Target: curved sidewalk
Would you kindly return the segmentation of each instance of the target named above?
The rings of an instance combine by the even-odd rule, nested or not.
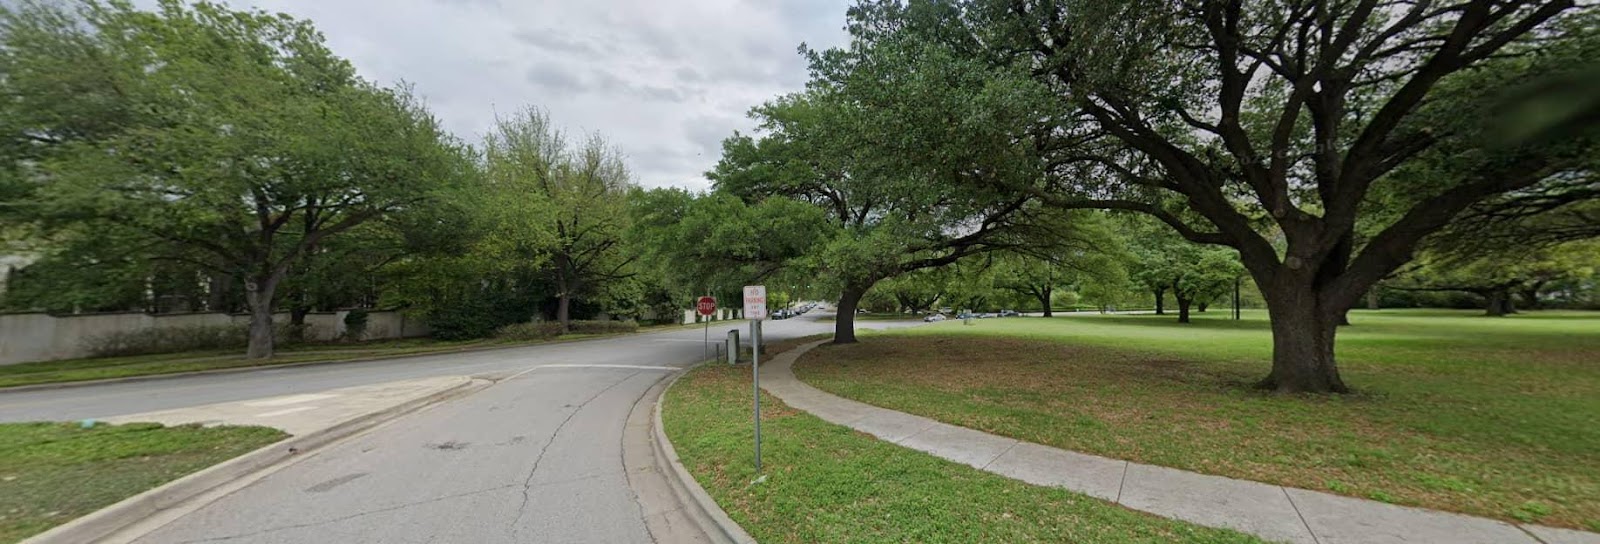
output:
[[[762,368],[762,387],[792,407],[812,413],[825,420],[874,435],[880,439],[1032,484],[1065,488],[1150,513],[1207,526],[1233,529],[1275,541],[1314,544],[1425,543],[1459,544],[1600,544],[1600,534],[1532,525],[1516,525],[1496,520],[1396,505],[1250,481],[1227,478],[1083,454],[997,436],[839,397],[802,383],[794,377],[790,366],[802,355],[826,341],[818,341],[779,355]]]

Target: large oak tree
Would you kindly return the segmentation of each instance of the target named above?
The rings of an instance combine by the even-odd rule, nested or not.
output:
[[[359,78],[350,64],[331,53],[310,23],[259,11],[235,11],[214,3],[188,3],[161,1],[154,11],[141,11],[123,3],[80,2],[65,6],[28,3],[0,10],[0,93],[9,98],[0,108],[9,191],[20,195],[14,211],[44,228],[90,232],[111,230],[163,248],[161,258],[184,261],[242,280],[251,314],[248,357],[272,357],[274,296],[295,263],[328,238],[423,201],[437,185],[455,176],[465,164],[429,113],[404,89],[382,89]]]
[[[1259,385],[1282,392],[1347,392],[1334,360],[1334,340],[1340,316],[1373,285],[1409,260],[1420,243],[1475,204],[1511,193],[1535,193],[1559,200],[1591,195],[1594,127],[1578,125],[1555,141],[1505,140],[1494,117],[1463,114],[1496,111],[1507,91],[1527,81],[1584,66],[1599,53],[1594,8],[1563,0],[1352,1],[1306,0],[1265,2],[1210,0],[1104,2],[1093,0],[976,0],[968,2],[872,2],[851,10],[856,40],[901,40],[908,34],[943,43],[997,65],[1022,66],[1057,95],[1057,107],[1040,113],[1048,173],[1034,185],[1021,188],[1058,207],[1130,210],[1154,216],[1193,242],[1233,247],[1266,299],[1275,340],[1272,371]],[[1357,237],[1357,223],[1376,218],[1371,236]]]

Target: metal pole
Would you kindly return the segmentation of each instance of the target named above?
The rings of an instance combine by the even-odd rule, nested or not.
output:
[[[754,427],[754,453],[755,469],[758,474],[761,470],[761,439],[760,406],[759,369],[760,339],[760,320],[753,321],[753,326],[757,332],[753,339],[753,361],[752,365],[754,409],[753,413]]]

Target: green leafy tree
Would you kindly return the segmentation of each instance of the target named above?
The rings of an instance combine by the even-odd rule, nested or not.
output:
[[[769,198],[749,203],[725,191],[697,194],[674,188],[636,190],[630,199],[633,228],[630,237],[641,252],[641,268],[654,271],[671,301],[662,305],[668,311],[689,308],[695,295],[712,294],[729,307],[742,296],[741,286],[758,283],[818,287],[811,257],[820,245],[835,234],[823,211],[806,203],[785,198]]]
[[[883,293],[894,300],[898,310],[916,313],[928,311],[945,298],[951,279],[948,269],[937,269],[918,270],[882,281],[873,289]]]
[[[770,102],[753,111],[761,125],[760,138],[739,135],[724,142],[724,156],[710,176],[718,188],[752,202],[774,197],[797,199],[823,210],[836,233],[814,256],[815,265],[840,292],[834,338],[835,343],[855,342],[853,314],[863,296],[880,281],[917,270],[948,265],[962,259],[1012,245],[1006,238],[1027,223],[1029,195],[996,188],[1037,178],[1040,172],[1026,131],[1049,96],[1044,87],[1014,75],[1026,71],[1011,67],[995,68],[983,60],[966,57],[944,43],[887,35],[879,41],[855,40],[849,47],[809,53],[812,77],[807,91]],[[864,25],[854,31],[872,32]]]
[[[1472,294],[1482,298],[1486,316],[1502,316],[1517,313],[1516,297],[1521,296],[1525,308],[1536,308],[1541,305],[1541,291],[1550,285],[1592,276],[1600,264],[1600,241],[1577,241],[1545,246],[1514,244],[1486,250],[1483,246],[1472,246],[1472,252],[1455,246],[1435,247],[1423,254],[1413,267],[1388,284],[1387,288],[1405,291],[1454,291]]]
[[[1071,224],[1070,228],[1050,229],[1044,239],[1023,243],[1020,248],[1003,253],[996,261],[995,282],[997,286],[1037,302],[1041,306],[1044,317],[1053,317],[1053,299],[1059,287],[1075,287],[1088,284],[1119,284],[1127,282],[1125,263],[1130,257],[1123,236],[1116,231],[1116,224],[1101,212],[1074,212],[1061,219]]]
[[[596,134],[574,147],[565,135],[553,127],[547,114],[531,109],[500,121],[484,141],[486,174],[492,183],[514,190],[514,196],[543,204],[542,210],[520,209],[502,219],[505,223],[526,222],[540,223],[527,228],[549,232],[548,272],[557,300],[555,317],[566,331],[570,326],[573,299],[604,299],[606,284],[631,278],[634,253],[626,248],[628,225],[627,197],[633,181],[619,153]],[[514,237],[512,244],[521,244],[528,237]]]
[[[278,289],[296,261],[322,242],[372,220],[412,207],[460,171],[457,153],[427,111],[404,89],[382,89],[360,79],[348,63],[332,54],[310,23],[257,11],[234,11],[216,4],[164,1],[151,13],[120,3],[83,2],[66,7],[31,4],[0,10],[1,94],[14,98],[4,104],[12,177],[28,196],[22,210],[46,228],[120,229],[163,244],[168,259],[182,259],[242,279],[251,316],[249,358],[268,358],[273,352],[272,314]]]
[[[1034,193],[1052,207],[1128,210],[1153,216],[1193,242],[1232,247],[1267,301],[1275,340],[1272,370],[1258,385],[1281,392],[1346,392],[1333,356],[1338,319],[1373,285],[1405,264],[1427,236],[1444,228],[1472,205],[1518,191],[1563,199],[1590,198],[1576,187],[1587,184],[1596,132],[1590,124],[1553,141],[1506,140],[1495,122],[1460,112],[1492,110],[1501,92],[1526,80],[1587,65],[1600,51],[1594,7],[1561,1],[1345,2],[1249,3],[1209,0],[1179,5],[1154,1],[1102,3],[1089,0],[869,2],[852,9],[849,27],[857,42],[897,42],[912,39],[949,44],[995,66],[1021,66],[1056,94],[1055,107],[1040,108],[1033,132],[1043,134],[1048,174],[1016,189]],[[1356,225],[1372,214],[1395,218],[1358,240]],[[1371,206],[1385,196],[1389,206]]]

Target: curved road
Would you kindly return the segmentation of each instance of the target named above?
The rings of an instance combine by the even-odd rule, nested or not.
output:
[[[362,435],[333,444],[163,526],[138,540],[142,543],[415,542],[577,542],[616,543],[651,542],[641,508],[627,482],[622,461],[623,428],[632,406],[656,383],[702,357],[702,331],[698,328],[562,344],[370,362],[301,367],[28,392],[0,393],[0,421],[102,417],[442,375],[497,375],[503,379],[479,392],[406,416]],[[817,321],[815,314],[765,324],[765,337],[774,340],[830,332],[833,323]],[[749,332],[742,322],[712,325],[713,343],[736,325]],[[907,322],[858,323],[862,327],[904,326]]]

